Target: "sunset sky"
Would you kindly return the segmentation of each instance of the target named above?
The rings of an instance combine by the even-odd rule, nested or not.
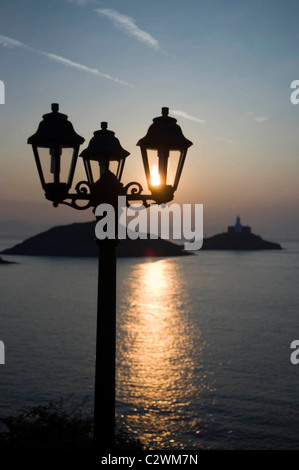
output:
[[[50,112],[52,102],[59,103],[61,112],[67,114],[77,133],[85,138],[84,149],[102,121],[108,121],[109,129],[113,130],[124,148],[130,152],[124,172],[123,183],[138,179],[147,191],[137,140],[144,136],[154,117],[159,116],[163,106],[169,107],[171,116],[176,118],[186,138],[192,141],[179,187],[174,202],[204,204],[204,232],[209,236],[233,224],[238,213],[244,225],[251,225],[253,232],[271,239],[299,239],[298,205],[299,201],[299,106],[291,103],[291,82],[299,78],[299,32],[298,28],[299,0],[152,0],[148,2],[141,0],[53,0],[46,2],[35,0],[1,0],[0,15],[0,79],[5,83],[5,104],[0,105],[1,156],[0,161],[0,220],[21,220],[36,224],[54,225],[94,219],[91,210],[80,212],[63,206],[54,208],[45,200],[27,138],[35,132],[43,114]],[[83,169],[79,164],[75,180],[84,179]]]

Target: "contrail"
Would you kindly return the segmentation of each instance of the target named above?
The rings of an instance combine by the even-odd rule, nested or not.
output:
[[[131,86],[129,83],[119,79],[111,76],[107,74],[103,73],[96,69],[88,67],[82,64],[74,62],[70,60],[52,53],[48,53],[40,51],[42,54],[46,55],[49,59],[63,64],[67,66],[75,68],[98,76],[115,82],[124,85]]]
[[[201,119],[191,115],[183,111],[179,110],[171,110],[172,113],[177,116],[183,117],[183,118],[191,120],[200,124],[204,124],[205,122],[205,121]]]
[[[119,84],[129,86],[133,86],[127,82],[120,79],[101,72],[97,69],[89,67],[79,63],[73,61],[58,55],[42,51],[31,47],[17,40],[10,38],[6,36],[0,35],[0,44],[5,47],[11,48],[18,47],[22,47],[36,52],[45,55],[49,59],[60,63],[69,67],[75,68],[82,71],[113,81]]]
[[[94,9],[100,16],[105,16],[111,20],[115,26],[120,28],[130,35],[136,37],[139,41],[143,42],[148,46],[155,49],[159,49],[159,45],[158,41],[145,31],[144,31],[137,26],[133,18],[122,14],[115,10],[111,9]]]

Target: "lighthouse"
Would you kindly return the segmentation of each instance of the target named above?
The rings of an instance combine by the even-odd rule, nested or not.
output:
[[[233,233],[240,234],[247,234],[251,233],[251,227],[242,225],[240,220],[240,216],[237,216],[236,218],[236,222],[234,226],[229,226],[228,229],[228,233],[233,234]]]
[[[238,233],[242,233],[242,226],[240,220],[240,218],[241,217],[237,216],[235,226],[235,232]]]

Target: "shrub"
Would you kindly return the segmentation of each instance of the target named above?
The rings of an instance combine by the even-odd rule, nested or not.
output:
[[[72,396],[65,398],[61,398],[57,401],[52,401],[45,405],[34,406],[27,409],[21,410],[17,416],[9,416],[0,418],[0,422],[5,429],[0,432],[0,449],[20,449],[77,450],[92,450],[93,444],[93,419],[90,417],[92,412],[85,410],[89,399],[87,398],[80,402],[73,401]],[[126,431],[121,430],[116,434],[115,445],[115,450],[139,451],[143,450],[143,446],[140,440],[136,439],[129,435]]]

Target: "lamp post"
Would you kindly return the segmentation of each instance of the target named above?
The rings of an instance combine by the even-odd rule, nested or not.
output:
[[[125,161],[129,154],[121,145],[113,132],[109,130],[106,122],[102,122],[100,130],[95,131],[86,149],[79,156],[79,146],[85,141],[75,131],[67,116],[59,112],[59,105],[55,103],[52,106],[52,113],[45,114],[36,132],[27,140],[32,147],[42,187],[46,197],[56,208],[60,203],[78,210],[82,210],[102,204],[111,204],[115,212],[115,227],[118,227],[118,196],[125,196],[126,203],[140,201],[147,207],[152,203],[162,204],[171,201],[177,188],[188,149],[192,144],[183,134],[175,119],[168,116],[168,108],[162,108],[162,115],[154,119],[145,137],[139,140],[137,144],[140,148],[147,182],[150,193],[144,195],[141,183],[133,181],[124,186],[121,182]],[[94,450],[112,451],[114,447],[115,427],[115,364],[116,342],[116,248],[118,244],[117,229],[114,239],[96,240],[99,247],[97,320],[95,382],[94,411]],[[78,182],[75,187],[75,193],[70,193],[78,156],[83,159],[87,180]],[[172,153],[176,153],[177,159],[174,172],[170,181],[169,163],[173,160]],[[160,179],[153,184],[155,170]],[[116,164],[116,169],[112,173],[112,164]]]

